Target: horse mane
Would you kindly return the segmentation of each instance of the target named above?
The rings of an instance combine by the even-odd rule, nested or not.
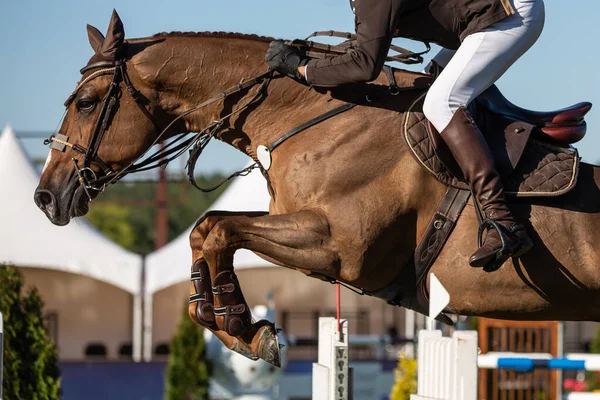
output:
[[[254,34],[247,34],[232,32],[220,32],[222,31],[214,32],[207,31],[203,32],[185,32],[176,31],[168,33],[164,32],[158,33],[152,36],[152,38],[177,37],[196,37],[219,38],[239,39],[246,40],[258,41],[268,43],[276,39],[272,37],[261,36]]]

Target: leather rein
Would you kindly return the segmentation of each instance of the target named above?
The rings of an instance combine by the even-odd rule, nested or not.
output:
[[[87,146],[69,142],[69,137],[58,132],[44,141],[52,149],[63,151],[68,147],[83,156],[83,166],[80,166],[76,158],[72,158],[79,182],[91,202],[92,198],[90,190],[98,192],[104,191],[108,185],[116,182],[128,174],[166,166],[171,161],[185,153],[188,149],[192,148],[188,162],[188,177],[195,187],[203,191],[210,191],[214,190],[235,176],[246,175],[253,169],[258,167],[257,164],[234,173],[221,183],[212,188],[204,189],[198,186],[193,175],[193,167],[198,156],[211,139],[218,133],[229,118],[254,104],[266,94],[267,87],[274,76],[274,71],[270,70],[224,91],[179,115],[162,130],[155,118],[141,103],[139,93],[132,85],[128,75],[125,61],[119,60],[113,62],[105,61],[92,64],[80,69],[82,75],[91,70],[96,70],[80,82],[65,102],[67,109],[75,99],[78,92],[88,82],[100,76],[113,74],[112,82],[102,102],[100,111]],[[116,171],[101,159],[98,154],[100,145],[113,115],[114,108],[121,94],[121,82],[125,85],[127,91],[141,111],[152,124],[158,135],[148,149],[126,166]],[[183,133],[145,159],[141,160],[155,145],[161,142],[171,127],[182,118],[211,104],[261,84],[257,92],[250,100],[230,113],[212,122],[200,131],[187,138],[190,133]],[[103,172],[99,178],[91,167],[93,164]]]
[[[69,142],[69,137],[59,132],[51,136],[43,142],[52,149],[63,151],[68,147],[83,156],[83,163],[81,167],[76,158],[72,158],[79,183],[83,188],[89,200],[93,199],[90,191],[103,192],[109,184],[115,183],[128,174],[166,166],[171,161],[179,157],[191,148],[186,166],[188,178],[192,185],[203,192],[213,191],[234,177],[248,175],[254,168],[260,168],[265,176],[265,168],[257,162],[248,167],[234,173],[218,184],[209,188],[202,188],[196,182],[194,175],[194,168],[199,157],[212,138],[218,133],[229,118],[247,109],[264,97],[276,71],[270,70],[226,90],[179,115],[162,130],[155,118],[140,101],[140,93],[131,84],[125,60],[94,62],[81,69],[80,73],[84,75],[89,71],[96,70],[80,82],[64,104],[67,109],[75,99],[79,91],[85,84],[99,76],[113,74],[112,82],[102,102],[100,111],[87,146]],[[124,167],[116,171],[101,159],[98,154],[101,143],[113,115],[114,106],[118,103],[121,92],[121,82],[125,85],[127,91],[140,110],[153,125],[158,135],[148,149]],[[171,127],[182,118],[211,104],[249,89],[260,84],[260,89],[246,103],[224,116],[212,122],[203,129],[189,137],[190,133],[183,133],[143,160],[152,147],[161,142]],[[312,58],[322,58],[345,53],[352,50],[356,36],[346,32],[325,31],[312,33],[306,40],[297,40],[290,43],[304,48],[307,55]],[[289,131],[265,148],[270,152],[291,137],[327,119],[351,109],[358,104],[375,100],[367,95],[362,102],[346,104],[324,113]],[[432,48],[425,42],[427,48],[424,52],[414,53],[394,45],[390,48],[399,54],[388,56],[387,60],[410,64],[423,62],[422,56]],[[396,84],[392,67],[385,66],[384,70],[389,81],[389,94],[396,95],[402,91],[409,91],[422,88],[417,87],[399,88]],[[349,39],[349,41],[337,46],[326,45],[307,40],[316,36],[330,36]],[[98,177],[92,168],[93,164],[102,171],[102,175]]]
[[[331,30],[327,31],[317,31],[308,36],[304,39],[297,39],[291,42],[291,44],[306,48],[306,55],[312,58],[325,58],[345,54],[356,47],[357,35],[349,32],[345,32]],[[431,51],[431,46],[429,42],[423,42],[426,49],[420,52],[413,52],[393,44],[388,47],[397,54],[388,54],[385,60],[391,62],[397,62],[409,65],[414,64],[421,64],[424,60],[422,56]],[[333,37],[343,39],[347,40],[337,45],[324,44],[308,40],[315,37]]]

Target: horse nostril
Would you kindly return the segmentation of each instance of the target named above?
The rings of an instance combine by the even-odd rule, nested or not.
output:
[[[55,203],[55,197],[50,191],[42,189],[38,189],[35,193],[34,198],[35,203],[41,210],[45,211],[47,208]]]

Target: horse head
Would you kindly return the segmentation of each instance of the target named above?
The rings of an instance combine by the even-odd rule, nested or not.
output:
[[[46,141],[50,146],[50,151],[34,196],[35,203],[44,212],[51,222],[57,225],[67,225],[71,218],[85,215],[89,209],[89,202],[103,190],[108,183],[112,183],[127,166],[143,154],[155,141],[160,130],[155,116],[158,112],[152,104],[155,91],[139,74],[127,72],[125,62],[133,53],[124,39],[124,27],[117,13],[113,11],[106,37],[96,28],[88,25],[87,30],[90,44],[95,53],[81,72],[83,77],[65,103],[66,113],[59,131]]]

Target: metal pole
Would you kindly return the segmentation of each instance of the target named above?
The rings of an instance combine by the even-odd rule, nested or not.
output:
[[[158,249],[162,247],[167,243],[168,239],[168,183],[165,168],[159,168],[159,177],[156,189],[156,218],[155,225],[156,223],[155,249]],[[166,143],[164,141],[161,145],[161,149],[165,148]]]
[[[152,340],[153,331],[152,333],[153,315],[153,294],[145,293],[144,300],[144,306],[143,329],[143,349],[142,356],[144,361],[148,362],[152,360],[152,349],[153,345]]]
[[[564,322],[557,322],[557,357],[564,357]],[[563,374],[562,370],[556,371],[557,378],[556,381],[556,388],[557,398],[563,398]],[[600,394],[598,397],[600,398]]]
[[[142,361],[142,334],[143,330],[142,323],[143,303],[141,294],[135,294],[133,297],[133,321],[132,354],[132,358],[135,363]]]
[[[0,400],[2,400],[3,386],[3,348],[4,350],[3,343],[3,316],[1,312],[0,313]]]

